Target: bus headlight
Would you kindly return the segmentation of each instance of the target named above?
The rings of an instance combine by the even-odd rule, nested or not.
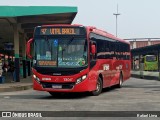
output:
[[[82,76],[82,80],[86,79],[87,77],[87,75],[83,75],[85,76]]]
[[[36,75],[33,75],[33,78],[36,79]]]
[[[84,75],[76,80],[76,84],[78,84],[87,78],[87,75]]]
[[[35,75],[33,73],[33,78],[39,83],[40,83],[40,79]]]

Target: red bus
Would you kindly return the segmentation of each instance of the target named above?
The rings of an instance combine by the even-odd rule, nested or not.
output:
[[[130,47],[129,43],[124,40],[118,38],[113,35],[106,32],[98,29],[94,27],[80,25],[56,24],[58,25],[49,25],[37,26],[35,29],[33,38],[27,42],[27,56],[33,60],[33,66],[32,70],[33,74],[33,87],[35,90],[46,91],[53,95],[60,92],[89,92],[93,95],[99,95],[102,91],[103,88],[109,87],[115,85],[121,88],[122,82],[130,78],[131,65],[130,54]]]

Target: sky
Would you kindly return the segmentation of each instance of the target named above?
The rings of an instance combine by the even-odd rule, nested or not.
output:
[[[94,26],[110,33],[116,35],[116,17],[112,14],[117,12],[117,3],[118,5],[118,10],[120,14],[117,19],[117,35],[118,37],[123,39],[138,38],[160,38],[160,0],[6,0],[0,1],[0,6],[53,6],[74,6],[78,8],[78,12],[73,22],[73,24],[80,24],[88,26]]]

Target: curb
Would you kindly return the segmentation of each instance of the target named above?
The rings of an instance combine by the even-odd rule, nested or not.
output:
[[[137,74],[131,74],[131,77],[144,79],[149,80],[158,80],[159,82],[159,80],[158,76],[153,76],[143,75],[143,77]]]
[[[19,91],[31,89],[33,85],[31,84],[29,85],[22,85],[12,86],[1,88],[0,87],[0,92],[8,92]]]

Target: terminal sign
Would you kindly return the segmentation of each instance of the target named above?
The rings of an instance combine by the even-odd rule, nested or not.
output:
[[[80,30],[77,28],[41,28],[40,33],[40,35],[79,35],[80,34]]]

